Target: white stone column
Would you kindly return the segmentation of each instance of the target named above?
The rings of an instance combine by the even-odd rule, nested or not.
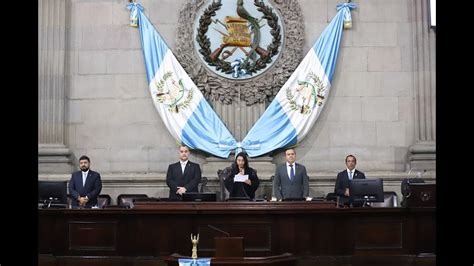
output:
[[[70,173],[72,169],[70,156],[71,152],[67,147],[65,143],[65,83],[66,13],[67,1],[61,0],[38,0],[38,74],[39,78],[38,87],[38,162],[38,169],[39,173]]]
[[[409,148],[410,154],[409,158],[410,162],[410,167],[415,170],[430,169],[436,169],[436,79],[436,48],[435,44],[436,38],[436,34],[435,29],[430,27],[429,18],[429,1],[425,0],[409,0],[411,10],[413,45],[413,62],[415,98],[415,134],[416,143]]]

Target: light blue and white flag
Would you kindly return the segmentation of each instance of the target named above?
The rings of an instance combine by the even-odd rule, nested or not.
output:
[[[211,264],[211,259],[209,258],[191,259],[179,258],[178,261],[178,265],[181,266],[210,266]]]
[[[349,24],[350,16],[350,9],[355,9],[355,5],[351,3],[337,4],[337,14],[323,32],[314,45],[294,72],[280,90],[269,106],[244,139],[241,145],[251,157],[259,156],[277,149],[292,146],[301,141],[307,134],[317,119],[328,97],[339,51],[344,23]]]
[[[236,147],[236,141],[185,71],[147,17],[143,14],[143,7],[139,4],[134,2],[127,5],[131,12],[130,19],[131,26],[135,26],[138,20],[138,25],[150,92],[155,107],[172,136],[178,141],[193,149],[201,150],[219,157],[227,158],[232,149]]]

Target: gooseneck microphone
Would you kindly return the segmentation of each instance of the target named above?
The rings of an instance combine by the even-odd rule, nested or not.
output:
[[[224,234],[229,237],[230,237],[230,234],[229,233],[217,228],[213,226],[208,224],[208,228],[209,227],[215,230]]]

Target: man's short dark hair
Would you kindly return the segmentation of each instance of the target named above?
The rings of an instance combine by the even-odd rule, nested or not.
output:
[[[354,158],[355,164],[357,161],[355,156],[350,154],[351,155],[347,155],[345,159],[345,162],[347,162],[347,159],[350,157]]]
[[[79,161],[83,160],[87,160],[90,164],[90,160],[89,157],[88,157],[84,155],[80,157],[79,160]]]
[[[286,148],[284,151],[284,152],[286,156],[286,152],[289,150],[293,150],[296,155],[296,151],[295,148],[291,147],[290,148]]]
[[[179,148],[184,147],[188,149],[189,152],[190,150],[190,149],[187,145],[183,144],[181,144],[180,143]]]

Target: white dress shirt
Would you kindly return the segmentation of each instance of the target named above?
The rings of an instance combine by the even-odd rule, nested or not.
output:
[[[356,169],[355,168],[351,170],[347,169],[347,173],[350,181],[351,180],[354,178],[355,171]],[[352,173],[352,174],[349,173],[353,172]]]
[[[82,176],[83,186],[85,186],[85,184],[88,174],[89,170],[88,170],[85,172],[82,171]]]
[[[181,161],[180,159],[180,162],[183,175],[184,173],[184,172],[186,165],[188,162],[188,160],[184,161]]]

